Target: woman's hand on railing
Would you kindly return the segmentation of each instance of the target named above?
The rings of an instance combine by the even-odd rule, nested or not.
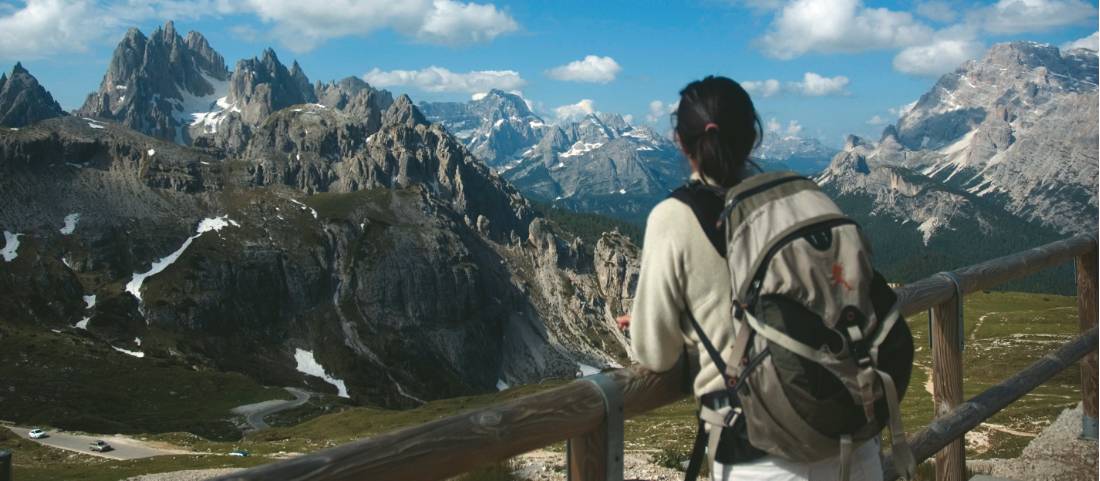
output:
[[[631,320],[631,314],[623,314],[616,319],[616,321],[620,330],[626,332],[629,328]]]

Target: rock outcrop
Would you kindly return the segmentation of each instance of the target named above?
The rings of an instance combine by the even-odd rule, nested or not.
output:
[[[196,115],[213,109],[218,99],[225,96],[229,72],[221,55],[214,51],[203,36],[196,32],[189,32],[186,38],[180,36],[170,21],[147,37],[135,28],[131,28],[116,48],[98,91],[88,96],[78,115],[111,120],[151,136],[184,144],[190,143],[189,127],[197,120]]]
[[[65,115],[65,113],[49,92],[38,83],[37,79],[24,68],[18,61],[13,68],[10,77],[5,74],[0,74],[0,126],[12,128],[17,128],[29,125],[42,120]]]

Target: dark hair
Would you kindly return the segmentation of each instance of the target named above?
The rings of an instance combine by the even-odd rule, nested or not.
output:
[[[724,187],[731,187],[745,178],[747,165],[756,166],[748,157],[759,144],[763,133],[762,125],[749,95],[740,84],[726,77],[707,76],[703,79],[690,83],[680,91],[681,98],[673,119],[674,128],[685,151],[696,161],[703,176],[717,182]]]

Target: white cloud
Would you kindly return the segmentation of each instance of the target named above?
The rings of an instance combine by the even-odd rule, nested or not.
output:
[[[567,120],[580,118],[586,115],[596,113],[595,104],[591,99],[583,99],[574,104],[563,105],[554,109],[554,113],[559,120]]]
[[[770,97],[781,92],[781,85],[779,81],[775,79],[766,79],[768,80],[754,81],[749,81],[741,82],[741,86],[749,93],[755,95],[759,95],[765,97]]]
[[[790,136],[797,136],[802,130],[802,126],[798,121],[794,120],[790,120],[786,128],[786,134]]]
[[[387,28],[420,42],[450,45],[461,45],[487,41],[519,29],[519,25],[510,15],[491,4],[446,0],[330,0],[322,7],[296,0],[248,0],[236,2],[228,0],[125,0],[112,2],[88,0],[26,0],[22,6],[0,3],[0,58],[31,58],[59,53],[87,51],[89,43],[117,37],[125,28],[152,19],[191,19],[228,15],[253,15],[271,26],[270,32],[259,32],[255,29],[241,26],[230,28],[239,37],[247,40],[272,36],[295,52],[307,51],[332,38],[348,36],[363,36]]]
[[[771,133],[775,133],[781,131],[782,125],[775,117],[768,119],[765,123],[765,128],[766,132]]]
[[[985,30],[995,33],[1004,34],[1044,31],[1063,26],[1082,24],[1096,24],[1097,7],[1079,0],[999,0],[997,3],[971,12],[969,18],[971,22],[982,25]]]
[[[457,73],[441,67],[431,66],[420,70],[402,70],[382,71],[376,68],[363,75],[363,79],[369,83],[378,87],[409,86],[428,92],[460,92],[474,94],[496,88],[503,90],[516,90],[526,83],[517,72],[510,70],[488,70]]]
[[[895,108],[889,108],[888,112],[892,115],[899,118],[903,116],[913,109],[916,105],[918,101],[913,101],[909,103]]]
[[[764,128],[766,133],[777,134],[783,134],[787,136],[797,136],[803,129],[803,127],[798,120],[789,120],[785,128],[782,123],[782,122],[773,117],[764,122]]]
[[[600,83],[608,83],[614,80],[621,69],[620,65],[612,58],[608,56],[587,55],[584,59],[571,62],[567,64],[550,69],[547,73],[550,77],[558,80],[579,82]]]
[[[745,81],[740,84],[751,94],[769,97],[785,92],[808,96],[846,95],[845,87],[849,84],[849,80],[846,76],[825,77],[813,72],[806,72],[801,81],[789,81],[784,84],[775,79],[770,79],[755,81]]]
[[[631,114],[627,114],[622,116],[623,120],[628,124],[629,124],[633,125],[634,121],[634,116]]]
[[[458,2],[450,0],[436,0],[416,34],[417,38],[428,42],[444,44],[463,44],[489,41],[500,35],[517,30],[519,25],[507,14],[498,10],[492,5]]]
[[[917,1],[915,11],[919,15],[932,21],[944,23],[953,22],[958,16],[958,8],[946,1],[940,0],[929,0],[925,1]]]
[[[938,76],[956,69],[963,63],[980,55],[984,49],[983,45],[977,41],[964,39],[943,39],[934,41],[930,44],[905,48],[896,55],[893,61],[894,68],[901,72],[915,75],[928,76]]]
[[[876,126],[888,124],[888,120],[878,115],[875,115],[865,123],[869,125]]]
[[[38,57],[66,51],[86,51],[88,42],[97,36],[100,28],[92,19],[95,5],[87,1],[39,0],[28,0],[22,8],[11,6],[0,6],[0,58],[27,58]]]
[[[843,94],[845,87],[849,84],[849,80],[846,76],[824,77],[812,72],[805,72],[802,82],[793,82],[789,84],[792,90],[808,96],[823,96],[828,95]]]
[[[1093,34],[1077,40],[1064,44],[1059,47],[1063,50],[1069,50],[1079,48],[1083,48],[1090,49],[1095,51],[1098,50],[1098,43],[1100,43],[1100,32],[1094,32]]]
[[[651,124],[656,124],[663,119],[667,119],[669,114],[670,114],[678,108],[679,100],[666,104],[659,100],[654,100],[649,103],[649,109],[646,117],[646,121]]]
[[[315,4],[293,0],[249,0],[238,9],[257,15],[263,22],[273,24],[273,32],[285,46],[295,51],[309,51],[329,39],[346,36],[364,36],[384,28],[390,28],[404,36],[426,43],[453,45],[461,45],[491,40],[500,35],[517,30],[519,26],[513,18],[492,5],[446,0],[403,0],[399,2],[388,0],[329,0],[321,9]]]
[[[847,53],[903,47],[926,41],[933,33],[931,28],[914,19],[910,13],[880,8],[867,8],[858,0],[797,0],[787,5],[777,14],[768,30],[759,40],[768,55],[782,59],[790,59],[809,52],[832,53]]]

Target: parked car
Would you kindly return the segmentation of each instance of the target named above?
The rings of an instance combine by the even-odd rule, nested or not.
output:
[[[113,450],[113,447],[108,443],[102,440],[97,440],[89,444],[89,449],[93,451],[100,452],[105,452]]]
[[[246,457],[250,456],[250,452],[248,450],[242,449],[237,449],[228,453],[229,456],[242,457]]]
[[[44,430],[39,428],[34,428],[29,431],[29,437],[33,439],[39,439],[43,438],[48,437],[48,433]]]

